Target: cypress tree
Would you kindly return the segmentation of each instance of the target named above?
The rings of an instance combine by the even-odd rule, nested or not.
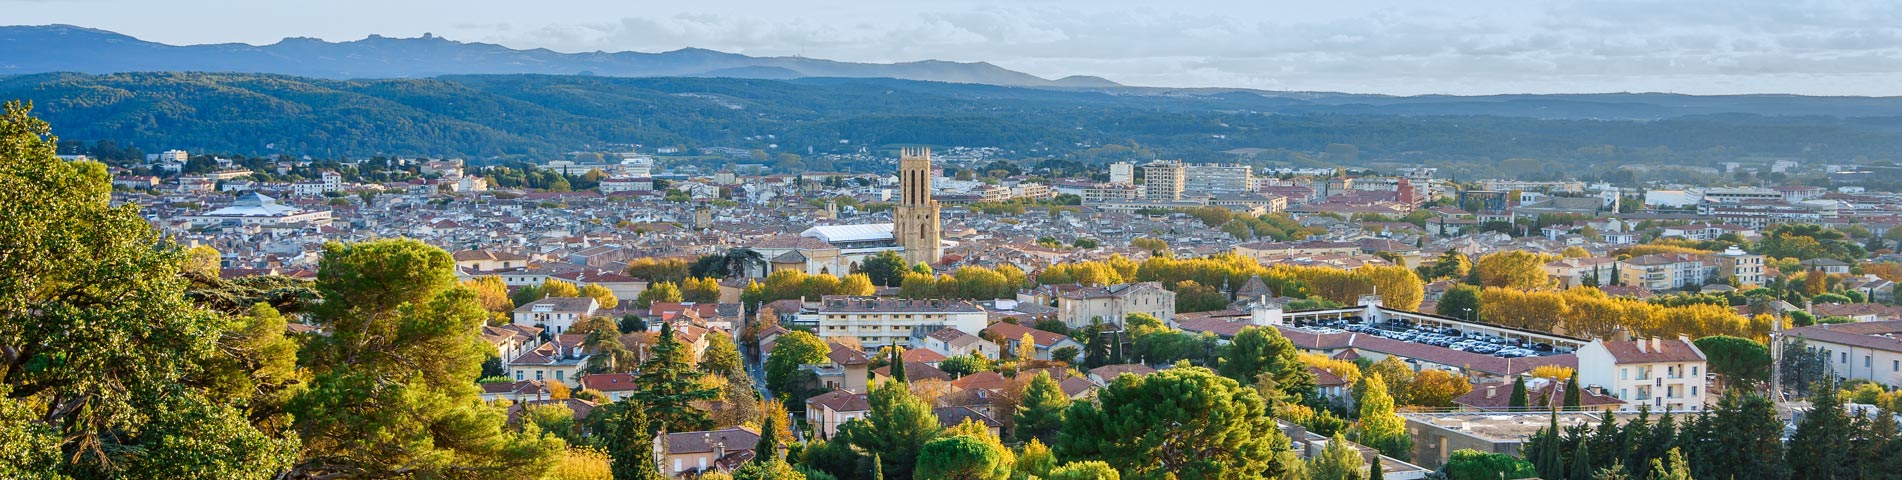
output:
[[[1810,390],[1815,394],[1811,397],[1812,409],[1804,417],[1789,443],[1788,458],[1794,479],[1852,478],[1855,472],[1849,454],[1851,450],[1852,424],[1838,397],[1838,388],[1833,378],[1826,377]]]
[[[891,349],[890,369],[892,380],[900,382],[908,382],[905,369],[905,364],[902,358],[902,347],[894,345]]]
[[[1555,479],[1564,478],[1565,468],[1561,451],[1562,447],[1556,413],[1550,415],[1550,422],[1549,426],[1540,430],[1534,437],[1538,448],[1530,452],[1536,470],[1541,478]]]
[[[1565,387],[1564,400],[1563,405],[1566,410],[1579,410],[1582,405],[1582,393],[1575,377],[1567,380]]]
[[[779,427],[779,422],[786,420],[776,415],[766,415],[762,422],[761,429],[759,433],[760,437],[754,448],[754,457],[753,462],[760,463],[769,463],[778,459],[779,445],[779,440],[777,436],[777,431]]]
[[[1569,479],[1586,480],[1592,478],[1594,471],[1591,461],[1591,454],[1589,448],[1590,441],[1580,441],[1573,456]]]
[[[1524,411],[1528,405],[1528,394],[1526,385],[1523,377],[1515,377],[1513,389],[1509,398],[1509,410],[1514,411]]]
[[[874,452],[872,459],[872,480],[884,480],[884,476],[880,454]]]
[[[1377,456],[1370,462],[1370,470],[1366,478],[1369,480],[1384,480],[1384,474],[1379,457]]]

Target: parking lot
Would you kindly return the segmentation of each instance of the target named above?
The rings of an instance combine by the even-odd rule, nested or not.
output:
[[[1531,342],[1478,332],[1469,332],[1449,327],[1421,326],[1412,322],[1397,320],[1378,323],[1367,323],[1357,316],[1294,322],[1294,328],[1322,334],[1350,332],[1374,335],[1395,340],[1438,346],[1454,350],[1489,355],[1504,358],[1534,357],[1562,353],[1568,353],[1569,349],[1558,348],[1546,343]]]

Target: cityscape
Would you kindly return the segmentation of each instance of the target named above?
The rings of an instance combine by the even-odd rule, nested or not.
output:
[[[1376,90],[1336,93],[1113,82],[1172,78],[1135,72],[1025,73],[985,62],[841,60],[703,51],[585,53],[423,37],[287,38],[278,44],[168,44],[90,27],[0,26],[0,33],[0,264],[0,478],[469,479],[1320,479],[1866,479],[1902,472],[1902,181],[1899,92],[1603,93],[1586,83],[1573,92],[1455,96]]]

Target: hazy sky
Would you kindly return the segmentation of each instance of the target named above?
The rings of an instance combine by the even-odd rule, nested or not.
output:
[[[65,23],[107,29],[166,43],[272,43],[287,35],[351,41],[372,34],[413,37],[428,32],[451,39],[566,51],[655,51],[697,47],[754,55],[795,55],[851,61],[885,62],[927,59],[988,62],[1050,78],[1076,74],[1101,76],[1128,84],[1158,86],[1217,86],[1404,94],[1453,94],[1651,91],[1690,93],[1790,93],[1836,95],[1902,95],[1902,1],[1708,0],[1658,1],[1616,0],[1412,0],[1397,1],[1141,0],[800,0],[436,1],[384,0],[0,0],[0,22],[11,24]]]

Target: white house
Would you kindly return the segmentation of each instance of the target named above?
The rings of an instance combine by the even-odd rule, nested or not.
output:
[[[548,297],[517,307],[513,312],[514,323],[521,325],[533,325],[545,328],[548,333],[558,335],[571,330],[576,322],[589,318],[599,312],[599,304],[593,297]]]
[[[1708,396],[1706,376],[1708,369],[1706,357],[1688,338],[1665,339],[1654,338],[1629,341],[1609,341],[1595,340],[1577,350],[1578,367],[1577,374],[1580,385],[1586,388],[1602,388],[1605,393],[1625,402],[1624,410],[1635,410],[1641,405],[1649,405],[1653,410],[1692,411],[1701,410]]]

